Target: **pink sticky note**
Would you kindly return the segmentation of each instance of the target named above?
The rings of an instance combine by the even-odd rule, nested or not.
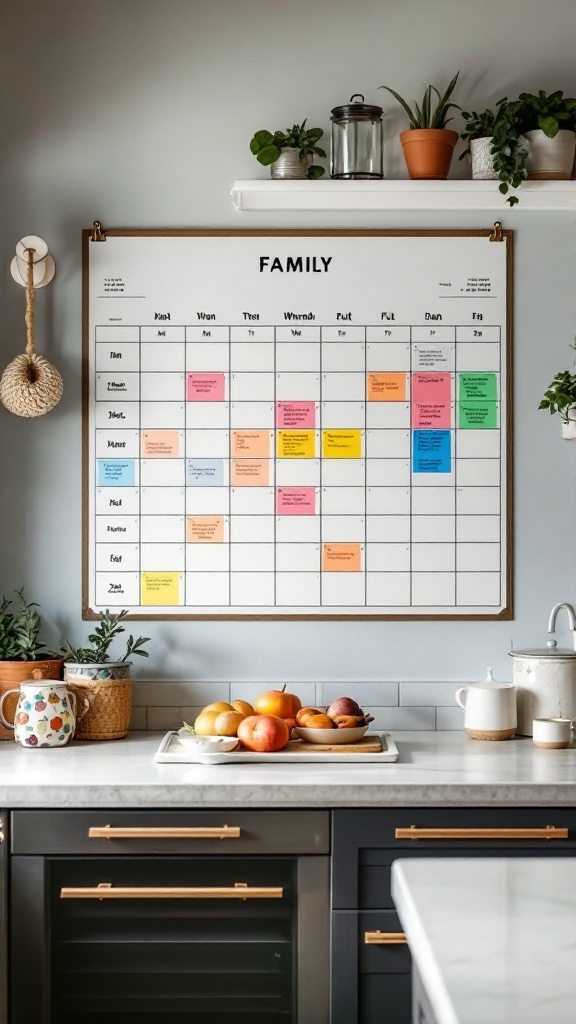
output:
[[[449,429],[454,425],[452,421],[452,411],[450,403],[413,403],[412,408],[412,428],[436,429]]]
[[[225,400],[225,374],[218,372],[214,373],[196,372],[191,372],[187,374],[187,401],[205,401],[209,402]]]
[[[283,488],[277,488],[276,499],[276,515],[315,515],[315,487],[285,487]]]
[[[442,373],[414,373],[412,376],[412,402],[415,404],[449,404],[451,400],[451,378],[450,374]]]
[[[276,405],[276,424],[277,428],[315,428],[315,402],[278,402]]]

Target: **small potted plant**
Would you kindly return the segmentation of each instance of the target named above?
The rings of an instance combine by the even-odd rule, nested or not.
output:
[[[100,623],[88,637],[89,647],[73,647],[67,640],[60,650],[64,660],[64,680],[72,691],[88,699],[89,709],[77,723],[75,738],[97,740],[123,738],[128,732],[132,699],[131,662],[129,658],[136,655],[148,658],[148,652],[141,648],[150,640],[146,637],[135,638],[129,635],[122,657],[111,660],[109,650],[113,643],[125,629],[120,623],[129,612],[125,609],[114,615],[107,610],[100,614]]]
[[[576,98],[565,97],[560,89],[548,95],[543,89],[536,94],[524,92],[519,95],[517,115],[522,135],[526,138],[528,153],[526,163],[528,179],[571,179],[576,145]]]
[[[465,121],[465,128],[460,137],[469,144],[460,159],[469,154],[472,165],[472,178],[477,179],[496,179],[500,181],[499,191],[506,196],[510,188],[518,188],[527,177],[526,162],[528,153],[519,116],[521,105],[519,101],[510,101],[505,97],[497,102],[495,111],[489,108],[481,113],[463,111],[462,115]],[[518,196],[508,196],[507,202],[512,206],[518,203]]]
[[[562,439],[576,440],[576,373],[566,370],[556,374],[545,392],[539,406],[539,410],[548,410],[552,415],[560,414],[562,423]]]
[[[42,623],[37,603],[26,601],[23,587],[16,592],[17,602],[3,597],[0,607],[0,693],[19,686],[21,682],[34,678],[60,680],[62,676],[63,658],[58,655],[51,654],[39,638]],[[17,696],[7,698],[5,706],[5,714],[8,721],[12,721],[17,701]],[[0,724],[0,740],[13,739],[13,733]]]
[[[295,124],[284,132],[279,129],[273,133],[266,130],[257,131],[250,142],[251,151],[263,166],[270,166],[272,179],[300,179],[304,178],[315,179],[321,177],[325,172],[325,168],[312,162],[313,156],[326,157],[326,153],[317,143],[324,133],[322,128],[306,128],[306,118],[300,125]]]
[[[379,86],[390,92],[402,106],[408,115],[410,128],[399,135],[410,178],[415,179],[447,179],[454,149],[459,134],[445,126],[453,119],[447,116],[451,108],[462,109],[450,100],[460,72],[457,72],[442,95],[434,85],[427,86],[421,105],[415,102],[412,108],[400,95],[388,86]]]

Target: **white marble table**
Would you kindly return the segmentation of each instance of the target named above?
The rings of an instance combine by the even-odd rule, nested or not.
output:
[[[576,861],[538,858],[456,859],[397,860],[392,867],[392,893],[425,995],[423,1020],[437,1024],[573,1024],[576,1019]]]
[[[400,753],[398,764],[279,764],[202,766],[182,764],[155,764],[153,758],[161,739],[161,733],[135,733],[121,741],[73,743],[62,749],[25,749],[10,741],[0,742],[0,808],[113,808],[264,807],[289,808],[407,806],[569,806],[576,807],[576,747],[562,750],[539,750],[526,738],[497,743],[471,741],[463,733],[427,732],[394,733]]]

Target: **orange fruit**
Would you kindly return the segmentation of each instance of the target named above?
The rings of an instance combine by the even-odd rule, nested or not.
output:
[[[221,712],[212,710],[203,710],[194,722],[194,730],[197,735],[206,736],[217,735],[214,726],[215,721]]]
[[[243,721],[246,716],[240,712],[236,711],[225,711],[218,714],[214,722],[214,726],[215,734],[219,736],[227,736],[232,737],[237,735],[238,724]]]
[[[231,705],[226,702],[214,702],[204,707],[203,712],[212,711],[218,712],[229,711],[231,710]]]
[[[320,711],[317,709],[309,707],[305,707],[297,711],[295,718],[297,725],[304,725],[306,718],[311,716],[320,714]]]
[[[307,717],[304,723],[304,728],[327,729],[332,729],[337,727],[333,721],[325,714],[315,714]]]
[[[231,706],[233,710],[241,713],[242,715],[247,717],[255,714],[254,709],[251,704],[245,701],[241,700],[236,700],[232,702]]]

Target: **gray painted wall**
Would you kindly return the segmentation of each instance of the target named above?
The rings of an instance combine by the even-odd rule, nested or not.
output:
[[[24,346],[23,293],[11,280],[9,266],[17,239],[31,232],[45,237],[57,261],[57,279],[37,300],[38,346],[62,371],[66,387],[62,404],[46,418],[25,422],[0,409],[2,484],[0,492],[0,592],[22,585],[41,603],[51,643],[63,633],[82,638],[89,628],[80,618],[81,317],[80,232],[98,217],[106,226],[172,227],[478,227],[492,219],[479,214],[238,214],[229,196],[232,180],[265,174],[247,150],[254,129],[279,127],[304,117],[328,129],[330,108],[358,90],[392,112],[396,104],[376,87],[385,82],[410,97],[420,97],[429,79],[441,86],[461,67],[460,104],[481,109],[504,94],[562,87],[567,94],[576,93],[576,5],[570,0],[355,0],[128,0],[29,0],[25,10],[17,0],[3,0],[0,71],[3,113],[0,129],[0,355],[3,366]],[[227,680],[474,680],[491,664],[501,678],[510,678],[509,646],[541,645],[551,604],[575,599],[576,447],[559,440],[559,425],[536,410],[540,395],[554,372],[571,364],[569,346],[576,332],[574,215],[510,211],[502,204],[504,226],[517,230],[515,300],[516,336],[516,619],[509,623],[202,622],[142,623],[154,640],[150,662],[137,667],[140,678]],[[397,112],[386,118],[388,176],[405,176],[396,132],[405,126]],[[465,175],[464,163],[454,163],[453,174]]]

